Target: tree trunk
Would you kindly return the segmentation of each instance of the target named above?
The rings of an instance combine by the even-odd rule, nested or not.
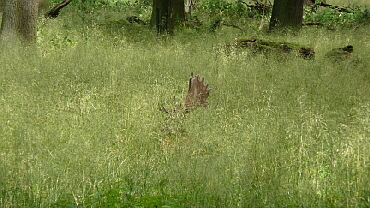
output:
[[[185,13],[184,0],[153,0],[153,7],[151,21],[151,25],[156,27],[158,33],[162,33],[166,32],[170,34],[172,34],[176,24],[177,25],[180,24],[185,18]]]
[[[39,12],[43,12],[47,10],[48,10],[50,5],[49,0],[39,0]],[[4,10],[4,8],[6,0],[0,0],[0,12],[2,13]]]
[[[291,29],[300,29],[302,25],[303,13],[303,6],[304,0],[275,0],[273,6],[272,16],[271,17],[269,27],[270,30],[277,29],[282,29],[286,28]]]
[[[4,8],[3,19],[2,21],[0,38],[3,43],[6,43],[20,42],[29,44],[30,43],[36,42],[37,23],[38,7],[38,0],[7,0]]]

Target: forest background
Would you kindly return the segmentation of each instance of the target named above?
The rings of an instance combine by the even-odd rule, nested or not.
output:
[[[198,0],[192,12],[192,17],[175,29],[174,34],[159,34],[149,26],[152,0],[130,1],[126,0],[74,1],[62,10],[56,19],[45,18],[43,14],[59,2],[52,0],[48,8],[43,8],[38,16],[36,45],[0,48],[0,207],[366,207],[370,206],[370,60],[370,13],[368,0],[349,1],[345,0],[325,1],[334,7],[305,6],[303,21],[320,23],[313,25],[304,25],[299,31],[269,32],[268,28],[271,6],[256,7],[258,1]],[[208,99],[209,107],[200,107],[189,113],[182,111],[191,71],[202,76],[212,89]],[[315,50],[314,59],[306,59],[295,53],[284,53],[279,46],[310,47]],[[262,50],[240,47],[239,43],[261,40],[270,45]],[[344,51],[348,45],[353,46],[353,52]],[[144,22],[129,21],[134,16]]]

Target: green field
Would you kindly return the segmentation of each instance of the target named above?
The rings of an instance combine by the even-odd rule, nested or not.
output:
[[[88,14],[76,11],[75,7],[69,7],[55,20],[40,19],[37,47],[0,49],[0,207],[370,207],[370,24],[340,25],[331,31],[324,27],[304,27],[300,33],[281,35],[258,30],[259,20],[242,19],[237,23],[243,25],[243,31],[230,27],[221,27],[215,32],[191,29],[177,30],[174,36],[159,36],[143,26],[112,23],[121,11],[108,12],[101,9]],[[278,54],[253,54],[247,50],[225,52],[225,45],[239,38],[254,38],[272,41],[290,42],[315,48],[315,60],[306,60],[298,57]],[[159,111],[159,105],[171,110],[183,102],[188,88],[188,79],[191,72],[202,76],[212,89],[209,99],[209,106],[186,114],[180,112],[168,114]],[[334,61],[325,55],[329,50],[347,45],[354,45],[354,58]],[[151,14],[143,12],[143,18]]]

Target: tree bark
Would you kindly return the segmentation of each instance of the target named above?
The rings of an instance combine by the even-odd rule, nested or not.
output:
[[[185,17],[185,11],[184,0],[153,0],[153,7],[151,19],[151,26],[156,27],[158,33],[167,33],[172,34],[175,27],[175,25],[177,25],[184,21]]]
[[[38,5],[39,1],[37,0],[7,0],[4,8],[3,19],[2,21],[0,38],[3,43],[12,42],[17,41],[15,42],[31,43],[36,42],[37,22],[38,9]]]
[[[50,3],[49,5],[49,0],[39,0],[39,12],[43,12],[49,9]],[[4,8],[6,0],[0,0],[0,12],[2,13],[4,10]]]
[[[302,25],[303,13],[303,6],[304,0],[275,0],[273,6],[272,16],[271,17],[269,27],[270,30],[277,29],[294,29],[292,30],[300,29]]]

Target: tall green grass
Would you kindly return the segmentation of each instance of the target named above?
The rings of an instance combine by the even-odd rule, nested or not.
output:
[[[257,31],[252,27],[244,32],[225,27],[214,33],[199,33],[189,30],[178,31],[174,37],[160,37],[140,27],[116,29],[97,25],[76,24],[79,18],[62,17],[40,25],[39,42],[37,48],[17,48],[1,51],[0,62],[0,207],[115,207],[156,207],[160,206],[185,207],[362,207],[370,206],[370,140],[370,86],[368,26],[338,31],[305,27],[300,34],[280,36]],[[290,57],[254,55],[246,51],[228,54],[224,53],[224,45],[236,39],[251,36],[274,41],[287,41],[314,47],[316,51],[316,61]],[[202,75],[213,90],[209,98],[210,106],[185,115],[180,113],[167,116],[158,109],[162,105],[169,109],[182,102],[187,90],[188,78],[191,72]],[[325,53],[333,48],[341,47],[353,44],[357,61],[332,62],[324,57]]]

